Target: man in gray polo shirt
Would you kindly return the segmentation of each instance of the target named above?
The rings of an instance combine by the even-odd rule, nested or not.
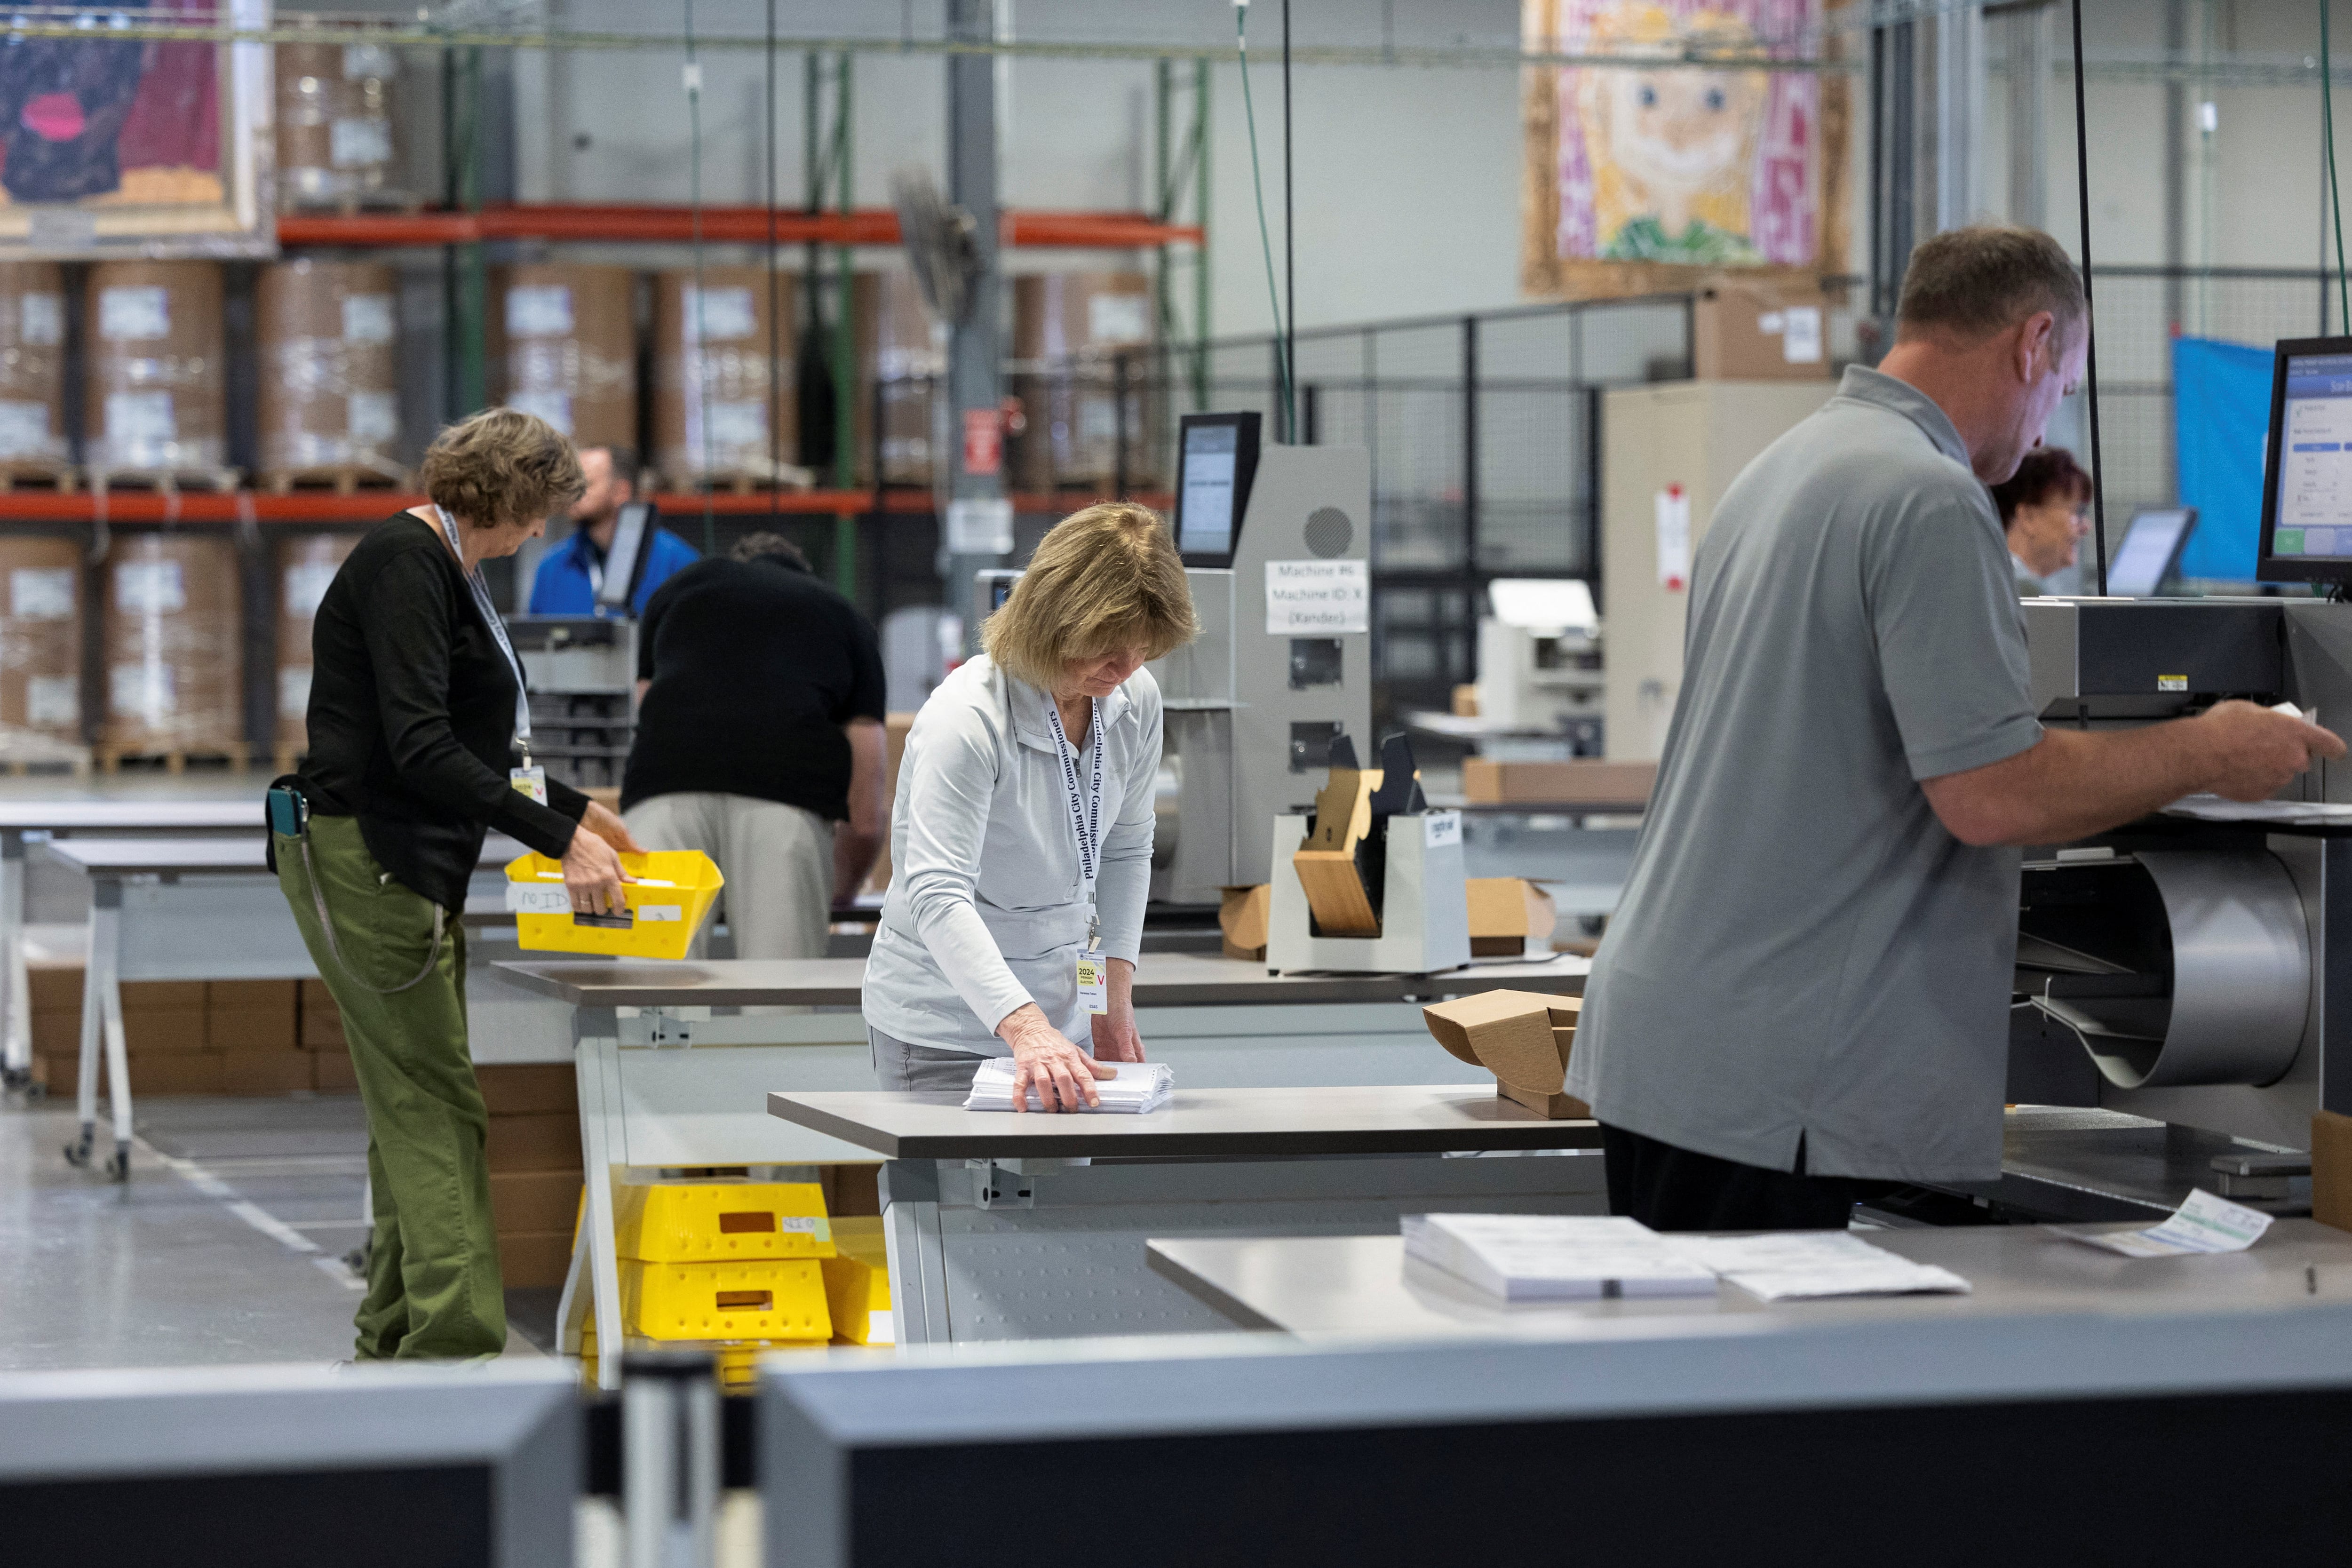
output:
[[[2122,824],[2195,790],[2254,800],[2274,794],[2314,754],[2345,753],[2327,731],[2242,701],[2192,718],[2123,732],[2043,731],[2030,707],[2026,648],[2002,531],[1985,486],[2009,478],[2082,369],[2087,336],[2080,279],[2057,242],[2035,231],[1988,226],[1948,232],[1919,246],[1906,275],[1895,342],[1878,369],[1850,368],[1834,398],[1759,456],[1723,495],[1693,572],[1683,687],[1623,899],[1595,961],[1567,1087],[1602,1121],[1612,1209],[1668,1230],[1843,1226],[1861,1181],[1976,1181],[1998,1176],[2021,845],[2061,842]]]

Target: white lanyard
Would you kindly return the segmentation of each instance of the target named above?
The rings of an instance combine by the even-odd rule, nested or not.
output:
[[[523,670],[478,570],[469,573],[463,570],[463,552],[458,543],[456,521],[436,503],[435,510],[451,549],[457,554],[478,610],[509,664],[516,685],[516,741],[528,763],[531,731],[530,704]]]
[[[1092,702],[1091,743],[1091,797],[1082,799],[1076,760],[1051,692],[1046,694],[1048,717],[1061,764],[1080,857],[1082,875],[1088,901],[1092,903],[1098,870],[1097,858],[1100,844],[1100,811],[1102,797],[1104,736],[1100,700]]]

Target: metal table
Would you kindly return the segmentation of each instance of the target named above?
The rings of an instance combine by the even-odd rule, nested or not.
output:
[[[31,1063],[30,1005],[23,941],[26,897],[26,879],[27,844],[68,836],[258,833],[262,822],[258,799],[247,797],[228,800],[140,799],[0,800],[0,1081],[9,1089],[22,1089],[29,1080]]]
[[[40,857],[88,878],[91,885],[89,947],[82,1002],[78,1104],[79,1132],[65,1154],[74,1165],[89,1164],[95,1142],[100,1061],[102,1048],[115,1149],[103,1168],[117,1181],[127,1178],[133,1107],[122,1022],[121,983],[143,980],[261,980],[316,978],[318,973],[267,861],[260,833],[247,810],[243,838],[68,838],[37,846]],[[470,900],[503,910],[502,875],[478,872]],[[516,842],[498,835],[484,844],[484,866],[499,866],[522,851]]]
[[[1148,1245],[1149,1267],[1240,1328],[1278,1331],[1310,1339],[1531,1336],[1561,1340],[1619,1332],[1622,1319],[1650,1320],[1658,1332],[1706,1332],[1721,1318],[1761,1315],[1796,1324],[1895,1319],[2255,1310],[2352,1305],[2352,1235],[2305,1219],[2279,1220],[2252,1248],[2239,1254],[2133,1260],[2069,1241],[2050,1226],[1995,1226],[1870,1232],[1868,1241],[1916,1261],[1941,1265],[1972,1282],[1971,1294],[1764,1302],[1723,1283],[1715,1297],[1505,1305],[1445,1273],[1404,1258],[1402,1237],[1392,1234],[1249,1239],[1197,1237],[1152,1239]]]
[[[900,1343],[1219,1331],[1234,1324],[1150,1272],[1146,1239],[1174,1235],[1346,1234],[1393,1228],[1401,1214],[1435,1210],[1591,1214],[1605,1207],[1599,1129],[1592,1121],[1547,1121],[1486,1089],[1448,1085],[1186,1089],[1181,1081],[1171,1105],[1145,1116],[966,1112],[949,1097],[880,1092],[770,1094],[771,1113],[888,1155],[881,1185],[898,1338]],[[1557,1157],[1479,1158],[1518,1152]]]

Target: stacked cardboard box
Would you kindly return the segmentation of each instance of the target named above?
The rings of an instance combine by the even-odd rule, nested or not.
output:
[[[510,1288],[561,1287],[568,1266],[583,1179],[574,1071],[570,1064],[482,1065],[475,1069],[489,1112],[488,1148],[492,1203],[505,1283]]]
[[[324,983],[315,979],[300,981],[298,1026],[299,1046],[311,1061],[312,1087],[322,1092],[354,1093],[358,1086],[350,1061],[339,1009]]]
[[[135,1093],[149,1095],[225,1094],[269,1095],[308,1090],[313,1087],[313,1064],[297,1044],[298,989],[293,981],[128,982],[121,986],[125,1042]],[[79,966],[49,965],[29,970],[36,1076],[55,1095],[70,1094],[78,1089],[83,973]]]

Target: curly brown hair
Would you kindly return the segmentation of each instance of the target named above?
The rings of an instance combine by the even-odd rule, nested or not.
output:
[[[519,410],[496,406],[443,428],[424,455],[419,479],[433,501],[471,527],[489,528],[544,519],[570,507],[585,491],[585,479],[572,443],[544,420]]]

